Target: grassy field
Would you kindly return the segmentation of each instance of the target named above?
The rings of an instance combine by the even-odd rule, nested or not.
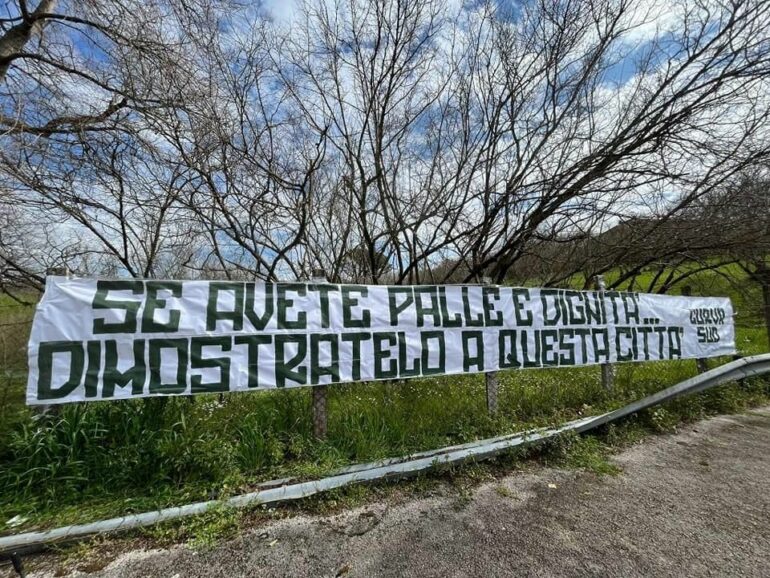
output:
[[[306,478],[323,475],[345,464],[373,460],[561,422],[615,408],[696,374],[694,360],[617,365],[615,388],[610,392],[602,388],[599,367],[526,370],[500,373],[500,413],[492,419],[486,412],[483,375],[390,382],[336,385],[329,390],[329,436],[323,443],[312,437],[309,388],[233,394],[224,397],[206,396],[67,405],[56,415],[40,420],[23,405],[26,342],[31,309],[13,305],[6,299],[0,301],[0,342],[3,358],[0,415],[0,533],[96,519],[244,491],[260,481],[288,476]],[[753,380],[741,387],[734,384],[672,403],[634,418],[635,427],[658,431],[717,412],[732,411],[770,399],[767,381]],[[717,276],[689,280],[695,294],[732,295],[739,311],[738,346],[743,355],[768,351],[764,328],[758,325],[750,299]],[[27,519],[23,526],[4,529],[4,523],[16,515]]]
[[[736,324],[745,327],[761,326],[762,308],[762,298],[759,286],[748,281],[746,274],[737,264],[723,265],[710,270],[699,271],[702,265],[694,263],[677,267],[677,277],[694,270],[698,272],[672,285],[667,294],[680,295],[687,286],[693,295],[710,296],[727,296],[731,298],[736,315]],[[645,292],[656,292],[668,274],[656,278],[658,270],[650,269],[642,272],[632,280],[627,280],[619,284],[617,289]],[[605,282],[612,287],[620,276],[619,271],[614,270],[605,275]],[[577,287],[584,286],[585,278],[577,276],[570,283]]]

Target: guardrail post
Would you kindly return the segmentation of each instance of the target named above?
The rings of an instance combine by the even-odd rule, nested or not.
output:
[[[738,385],[742,388],[746,388],[746,382],[745,378],[741,378],[737,380]],[[743,358],[743,355],[742,355],[738,353],[732,356],[732,360],[735,361],[739,360]]]
[[[10,556],[11,563],[14,570],[20,578],[26,578],[26,571],[23,564],[21,557],[17,552],[13,552]]]
[[[696,358],[696,369],[698,374],[708,371],[708,364],[706,358]],[[682,289],[681,294],[688,297],[692,295],[692,290],[690,285],[685,285]]]
[[[486,386],[486,393],[487,409],[490,416],[495,416],[498,411],[498,377],[497,372],[489,372],[485,374]]]
[[[317,385],[312,387],[313,432],[314,437],[320,440],[326,439],[327,435],[327,385]]]
[[[498,387],[499,385],[497,371],[485,373],[486,399],[488,414],[491,416],[495,416],[498,412]],[[481,282],[485,285],[492,285],[490,277],[483,277]]]
[[[316,439],[323,440],[327,438],[327,396],[328,386],[324,384],[311,386],[312,396],[312,410],[313,434]],[[311,280],[315,283],[328,283],[324,269],[314,269]]]
[[[602,384],[605,390],[610,391],[614,388],[614,366],[610,363],[601,364],[601,374]],[[606,290],[606,284],[603,275],[596,275],[595,280],[596,288],[600,293],[601,298],[603,303],[604,297],[604,293]]]

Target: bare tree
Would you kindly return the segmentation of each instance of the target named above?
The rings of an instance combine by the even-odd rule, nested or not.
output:
[[[737,179],[717,189],[706,198],[702,199],[692,212],[703,224],[706,234],[721,240],[721,249],[718,254],[722,259],[733,263],[743,270],[749,282],[760,289],[761,303],[759,308],[764,319],[769,343],[770,343],[770,192],[767,165],[759,165],[746,171]],[[745,280],[732,280],[745,285]]]
[[[768,119],[767,102],[759,96],[767,79],[768,51],[764,40],[769,8],[761,2],[685,3],[677,8],[672,28],[635,44],[632,38],[658,15],[631,1],[606,1],[590,3],[530,1],[514,17],[491,5],[472,12],[449,13],[444,6],[427,2],[411,9],[398,2],[306,3],[300,26],[282,41],[276,68],[309,133],[330,143],[322,169],[327,190],[318,192],[329,211],[313,232],[312,250],[323,247],[314,259],[342,263],[340,246],[364,247],[369,255],[369,280],[378,282],[377,255],[387,255],[396,282],[418,282],[426,275],[441,282],[463,269],[466,281],[489,273],[500,282],[541,240],[573,250],[629,216],[653,215],[661,227],[721,181],[767,155],[767,141],[760,138]],[[613,78],[620,63],[633,63],[633,75],[621,82]],[[591,260],[592,274],[615,266],[613,259]],[[646,234],[621,250],[643,252]],[[659,257],[678,254],[680,245],[670,244]]]
[[[56,3],[43,1],[31,12],[22,0],[17,5],[17,11],[1,21],[0,42],[3,57],[0,81],[0,179],[6,204],[25,207],[25,219],[35,225],[27,232],[30,237],[43,235],[47,242],[35,254],[46,253],[44,261],[86,273],[118,273],[144,277],[181,272],[179,267],[200,257],[198,231],[178,200],[186,177],[160,137],[151,130],[150,120],[167,109],[182,107],[191,81],[171,83],[164,73],[185,65],[184,53],[206,13],[209,3],[185,3],[150,4],[128,0],[121,2]],[[9,243],[0,243],[0,257],[7,267],[34,284],[39,284],[44,269],[27,260],[28,267],[19,264]]]
[[[0,22],[0,186],[7,206],[21,207],[26,221],[46,225],[51,250],[88,273],[111,272],[141,276],[166,274],[271,279],[306,277],[319,266],[334,280],[399,283],[523,279],[551,285],[620,269],[617,284],[633,281],[646,268],[659,267],[653,290],[666,290],[677,281],[669,265],[693,261],[714,248],[714,237],[701,237],[688,212],[745,169],[767,158],[770,4],[756,0],[682,0],[662,11],[654,0],[532,0],[518,4],[336,0],[306,0],[290,24],[278,25],[260,7],[210,0],[88,2],[15,4]],[[0,248],[7,270],[32,281],[42,273],[33,262],[19,261],[9,246]]]

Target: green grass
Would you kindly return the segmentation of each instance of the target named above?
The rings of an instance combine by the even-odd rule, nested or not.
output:
[[[26,369],[26,347],[31,327],[31,322],[34,312],[34,307],[30,305],[21,305],[6,295],[0,294],[0,369],[4,372],[24,373]],[[37,301],[37,295],[29,295],[30,301]]]
[[[311,434],[309,389],[229,395],[221,405],[215,396],[199,396],[194,403],[184,398],[155,399],[62,406],[60,415],[39,423],[26,411],[2,448],[0,482],[5,489],[0,500],[0,521],[20,515],[29,519],[26,527],[73,523],[218,497],[251,489],[258,481],[289,476],[303,478],[322,476],[347,463],[373,460],[556,423],[612,409],[695,374],[694,361],[618,366],[615,390],[610,394],[601,387],[598,368],[534,370],[504,373],[500,377],[500,415],[493,419],[486,415],[483,378],[479,376],[394,383],[351,384],[329,388],[329,438],[324,442],[315,441]],[[730,411],[767,400],[767,384],[759,382],[748,390],[733,386],[674,402],[643,417],[648,431],[664,431],[682,420],[693,420],[720,411]],[[602,471],[602,460],[578,442],[566,466]]]
[[[673,284],[668,293],[674,295],[680,295],[685,287],[689,287],[693,295],[730,297],[736,316],[736,325],[763,330],[761,289],[757,284],[750,281],[746,273],[736,264],[728,264],[717,267],[713,270],[701,271]],[[616,289],[645,292],[657,290],[662,279],[655,283],[656,269],[651,268],[641,272],[635,279],[623,281]],[[621,274],[617,269],[605,275],[606,283],[612,287]],[[702,266],[695,263],[689,263],[677,267],[678,274],[698,269]],[[576,278],[572,282],[582,288],[584,278]],[[760,337],[764,343],[764,351],[768,351],[766,334]]]
[[[7,447],[9,436],[20,427],[21,422],[27,419],[24,406],[27,364],[26,351],[34,308],[30,306],[23,306],[6,295],[0,294],[0,455],[3,455],[3,448]],[[32,300],[37,297],[29,295]]]
[[[252,489],[259,481],[285,477],[310,478],[325,475],[346,464],[374,460],[567,421],[613,409],[696,374],[694,360],[616,365],[616,385],[610,393],[602,387],[599,367],[525,370],[499,373],[499,414],[492,418],[486,412],[484,376],[474,375],[402,381],[335,385],[329,388],[329,431],[327,441],[316,441],[312,435],[310,388],[229,394],[221,404],[217,395],[63,405],[57,415],[40,420],[24,405],[25,349],[32,309],[14,306],[0,299],[0,465],[0,533],[87,521],[234,494]],[[733,385],[678,400],[606,429],[599,437],[567,438],[548,448],[541,455],[555,463],[601,474],[617,473],[607,458],[612,448],[652,432],[669,431],[680,423],[720,412],[734,411],[769,401],[767,381],[753,380],[744,387]],[[737,329],[737,346],[743,355],[768,351],[765,330],[757,322],[756,311],[748,307]],[[215,535],[237,528],[239,517],[220,511],[200,528],[190,521],[188,532],[206,544]],[[738,303],[738,293],[717,274],[689,280],[695,294],[728,294]],[[8,528],[3,525],[16,514],[28,519],[22,527]],[[712,366],[726,360],[710,360]]]
[[[599,437],[594,435],[581,436],[576,434],[565,434],[553,440],[543,448],[542,457],[553,465],[574,469],[578,469],[592,472],[598,475],[617,475],[622,471],[618,466],[610,462],[609,458],[614,448]]]

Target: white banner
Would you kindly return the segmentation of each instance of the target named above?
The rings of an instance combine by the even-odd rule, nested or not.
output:
[[[212,281],[103,280],[49,277],[35,316],[29,347],[28,404],[37,404],[280,388],[331,383],[493,371],[505,369],[712,357],[735,353],[733,310],[728,298],[679,297],[612,291],[607,292],[482,286],[382,286]]]

